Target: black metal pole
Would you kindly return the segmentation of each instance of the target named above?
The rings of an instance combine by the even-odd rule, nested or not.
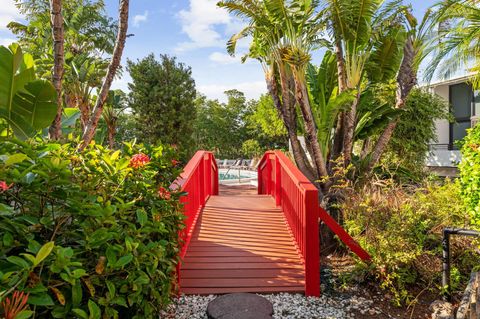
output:
[[[451,297],[450,276],[451,272],[450,259],[450,235],[458,235],[480,237],[480,232],[468,229],[452,228],[447,227],[443,229],[442,244],[442,262],[443,260],[442,269],[442,287],[444,290],[444,299],[447,301],[451,301]]]
[[[443,230],[442,245],[442,262],[443,260],[442,269],[442,289],[444,289],[444,300],[451,301],[450,284],[450,255],[449,244],[450,234],[447,228]]]

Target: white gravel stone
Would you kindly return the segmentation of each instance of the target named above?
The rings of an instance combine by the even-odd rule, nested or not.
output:
[[[373,314],[380,314],[379,310],[373,307],[373,301],[359,296],[337,296],[323,295],[319,298],[309,297],[299,294],[279,293],[281,294],[261,294],[273,304],[274,312],[273,318],[278,319],[351,319],[355,318],[354,312]],[[208,303],[217,297],[215,295],[203,296],[185,296],[183,295],[174,302],[168,313],[161,314],[159,318],[192,319],[207,319],[206,311]]]

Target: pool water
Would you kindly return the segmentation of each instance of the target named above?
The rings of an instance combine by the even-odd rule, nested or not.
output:
[[[240,178],[238,172],[234,172],[236,173],[220,173],[219,175],[219,179],[222,180],[233,180],[241,178],[239,179],[251,178],[251,176],[247,175],[242,175],[240,172]]]

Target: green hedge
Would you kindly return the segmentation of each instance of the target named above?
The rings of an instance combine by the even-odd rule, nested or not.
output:
[[[183,226],[179,193],[169,192],[168,187],[180,172],[172,149],[163,147],[150,148],[126,143],[122,151],[110,151],[99,145],[91,145],[83,153],[77,153],[75,143],[60,144],[37,142],[2,141],[0,145],[0,300],[15,291],[29,292],[29,311],[35,311],[35,318],[157,318],[159,310],[167,303],[175,288],[175,271],[178,261],[179,240],[178,233]]]
[[[470,129],[463,143],[461,150],[462,156],[462,160],[459,166],[460,173],[461,195],[465,203],[468,212],[471,214],[473,223],[478,227],[480,226],[480,125],[476,125],[474,128]]]

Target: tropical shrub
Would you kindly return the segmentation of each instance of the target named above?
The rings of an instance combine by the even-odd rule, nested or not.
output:
[[[151,148],[125,143],[123,151],[110,151],[99,145],[90,144],[81,154],[76,151],[77,143],[71,141],[63,145],[38,141],[27,143],[13,140],[0,143],[0,300],[14,291],[29,293],[28,303],[36,318],[157,318],[159,309],[166,304],[175,288],[175,270],[178,262],[177,255],[179,242],[178,233],[182,225],[183,216],[178,199],[179,193],[168,189],[179,173],[172,148],[166,147]]]
[[[381,287],[388,290],[397,304],[412,300],[411,288],[417,285],[423,288],[441,289],[441,245],[442,231],[444,227],[469,227],[469,218],[460,195],[458,183],[447,181],[442,185],[430,183],[421,188],[411,189],[388,183],[349,192],[343,207],[346,228],[372,256],[373,262],[368,269],[362,263],[358,263],[367,278],[375,277],[381,282]],[[478,254],[474,252],[474,246],[469,240],[452,238],[452,248],[453,272],[459,275],[452,283],[452,287],[456,288],[461,280],[468,277],[473,267],[480,262]]]
[[[437,138],[435,122],[438,120],[450,120],[452,119],[447,102],[440,97],[423,89],[415,88],[408,97],[404,111],[400,114],[398,124],[388,145],[384,159],[382,163],[384,167],[390,163],[395,163],[399,167],[411,173],[411,175],[420,179],[425,176],[425,164],[429,151],[429,145],[433,142],[437,142]]]
[[[461,147],[462,160],[459,165],[461,189],[461,194],[467,210],[471,216],[472,220],[476,227],[480,227],[480,126],[476,125],[474,128],[470,129],[463,142],[462,149]]]

